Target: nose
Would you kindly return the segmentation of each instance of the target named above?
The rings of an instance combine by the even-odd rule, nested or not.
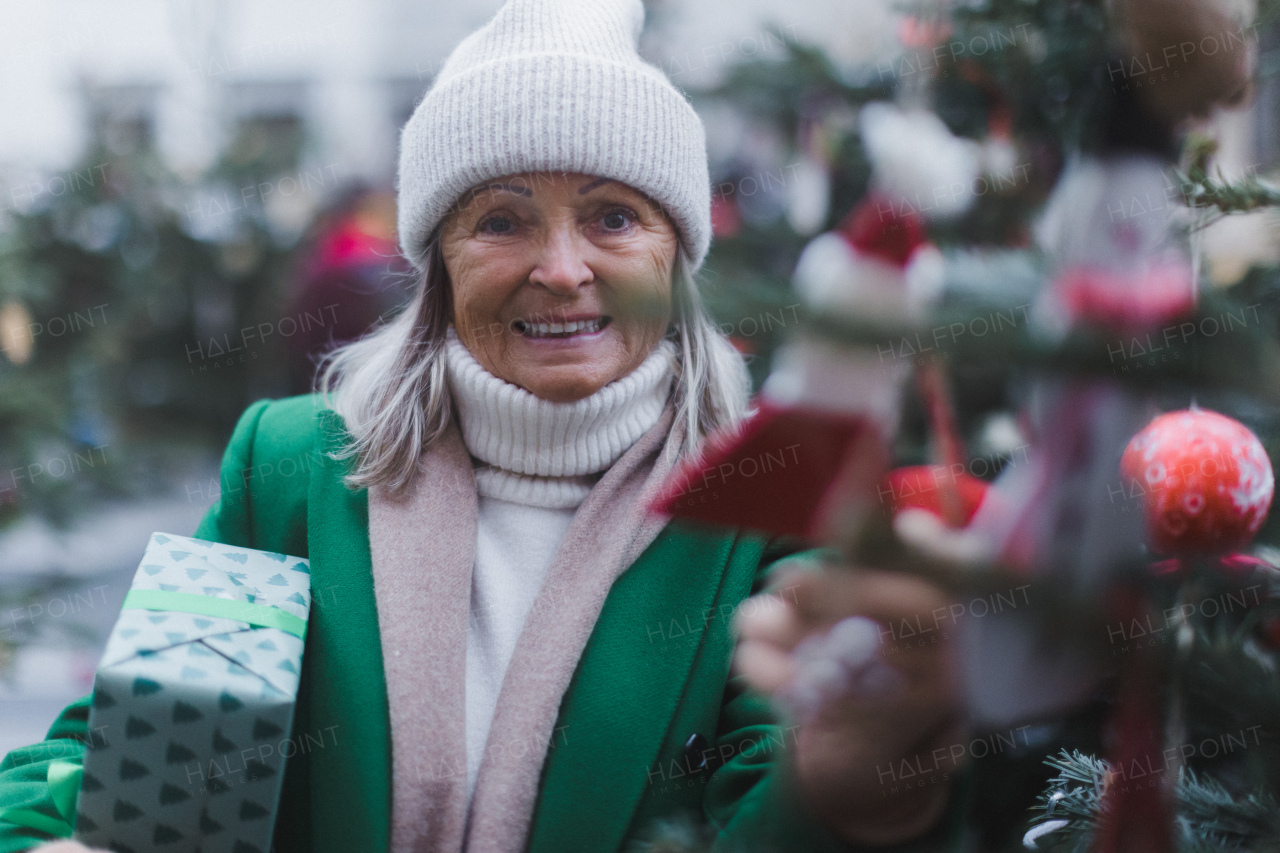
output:
[[[585,261],[586,246],[583,239],[572,226],[559,225],[551,230],[540,249],[539,256],[533,269],[529,275],[529,281],[559,295],[570,295],[581,286],[594,282],[594,273]]]

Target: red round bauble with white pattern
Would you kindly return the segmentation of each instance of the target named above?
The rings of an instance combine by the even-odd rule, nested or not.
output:
[[[1127,494],[1141,496],[1145,502],[1148,544],[1157,553],[1173,556],[1220,553],[1244,547],[1253,539],[1266,518],[1275,491],[1272,465],[1259,439],[1242,423],[1218,413],[1194,408],[1160,415],[1130,441],[1120,463]]]

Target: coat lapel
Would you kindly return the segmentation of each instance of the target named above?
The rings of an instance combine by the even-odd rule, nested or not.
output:
[[[309,689],[303,733],[295,729],[294,740],[305,743],[304,736],[325,734],[324,747],[308,750],[312,848],[323,853],[348,853],[353,850],[384,851],[388,849],[391,770],[388,711],[368,537],[367,492],[348,490],[340,481],[347,468],[327,455],[338,448],[345,433],[340,418],[330,411],[320,412],[321,452],[313,465],[308,497],[307,519],[314,602],[311,615],[304,670]]]
[[[614,584],[561,706],[555,731],[564,733],[549,750],[528,847],[529,853],[620,850],[638,805],[659,766],[659,753],[686,687],[700,643],[669,644],[654,641],[673,620],[697,622],[713,611],[733,543],[733,536],[688,533],[668,526],[652,545]]]

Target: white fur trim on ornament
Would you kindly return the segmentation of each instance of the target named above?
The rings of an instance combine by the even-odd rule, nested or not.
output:
[[[816,339],[802,338],[785,345],[775,353],[773,369],[761,390],[761,395],[783,407],[800,407],[836,413],[868,416],[890,435],[897,425],[902,385],[910,372],[911,362],[897,358],[890,344],[877,352],[855,349]]]

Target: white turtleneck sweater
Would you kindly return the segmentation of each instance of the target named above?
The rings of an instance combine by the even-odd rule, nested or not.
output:
[[[478,495],[478,524],[467,643],[465,691],[468,798],[469,808],[501,686],[524,622],[574,514],[602,473],[659,420],[669,394],[675,366],[675,347],[663,340],[637,369],[586,398],[569,404],[546,401],[485,371],[450,329],[445,352],[449,384],[463,440],[474,460]],[[546,745],[493,743],[490,749],[544,749]]]

